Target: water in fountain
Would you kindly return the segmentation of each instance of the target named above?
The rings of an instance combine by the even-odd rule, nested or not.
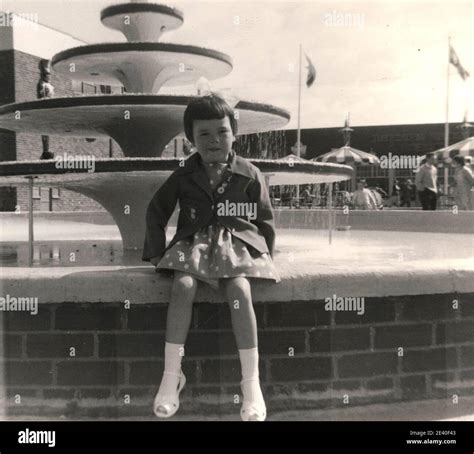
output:
[[[286,134],[282,131],[271,131],[267,132],[259,133],[250,136],[246,135],[237,138],[235,148],[237,153],[240,155],[248,158],[257,157],[265,159],[277,159],[286,155],[287,151]]]
[[[376,266],[380,270],[392,267],[402,259],[406,267],[425,264],[431,269],[436,261],[442,264],[468,262],[472,259],[472,249],[465,246],[471,244],[471,234],[455,234],[432,232],[413,232],[357,230],[339,231],[334,232],[335,241],[328,245],[327,216],[324,211],[302,210],[275,210],[277,232],[275,258],[277,265],[285,267],[285,262],[292,262],[298,270],[308,266],[318,269],[339,269],[372,267]],[[37,219],[36,224],[36,237],[33,267],[134,266],[143,265],[139,256],[124,254],[119,230],[113,224],[99,225],[88,224],[86,230],[83,223],[77,222],[55,221],[53,225],[45,219]],[[28,265],[27,229],[26,220],[9,220],[3,222],[4,228],[0,236],[0,267],[23,267]],[[167,234],[169,240],[174,234],[175,227],[169,227]],[[434,246],[426,248],[427,244]]]

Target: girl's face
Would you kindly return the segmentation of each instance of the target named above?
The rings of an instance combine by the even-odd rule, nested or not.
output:
[[[235,140],[230,123],[229,119],[226,115],[223,119],[203,120],[194,120],[193,125],[193,134],[194,144],[203,161],[207,163],[222,162],[226,162],[228,155],[232,148],[232,144]]]

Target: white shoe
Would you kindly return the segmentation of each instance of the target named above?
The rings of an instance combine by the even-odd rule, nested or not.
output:
[[[180,405],[179,399],[179,395],[184,387],[186,382],[186,378],[182,371],[178,374],[166,372],[162,375],[169,375],[174,376],[179,378],[177,389],[175,394],[168,394],[168,395],[157,393],[154,402],[154,412],[157,417],[162,418],[169,418],[173,416],[178,410]]]
[[[241,380],[241,386],[244,397],[244,399],[240,413],[242,421],[265,421],[266,417],[266,408],[260,388],[259,380],[260,379],[256,378]],[[245,390],[246,386],[252,385],[257,386],[261,397],[254,400],[246,400],[245,395],[248,394]]]

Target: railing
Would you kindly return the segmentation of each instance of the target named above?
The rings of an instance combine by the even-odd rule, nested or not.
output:
[[[271,200],[273,208],[282,208],[286,207],[291,209],[294,208],[310,208],[308,209],[324,208],[328,208],[328,196],[326,195],[312,195],[309,197],[303,197],[289,196],[278,198],[272,197]],[[345,205],[350,205],[350,199],[345,191],[338,191],[333,193],[332,204],[332,208],[341,208]]]

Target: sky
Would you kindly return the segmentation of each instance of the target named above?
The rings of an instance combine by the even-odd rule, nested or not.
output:
[[[449,121],[461,122],[467,109],[470,122],[474,122],[474,1],[439,0],[435,1],[329,1],[175,1],[164,3],[179,8],[184,14],[184,23],[181,28],[165,34],[162,41],[206,47],[226,53],[233,58],[233,70],[228,76],[211,82],[211,89],[229,91],[240,99],[269,103],[289,110],[292,118],[287,128],[296,128],[298,107],[298,60],[299,44],[317,69],[316,82],[309,88],[302,86],[301,111],[301,128],[341,127],[348,112],[352,126],[428,123],[443,123],[446,118],[446,104],[449,36],[462,64],[472,75],[464,82],[453,65],[449,70]],[[39,22],[70,34],[89,43],[125,41],[124,36],[103,26],[100,21],[100,12],[104,7],[120,2],[97,0],[58,0],[45,2],[41,0],[0,0],[0,11],[38,13]],[[161,93],[195,93],[195,86],[163,88]],[[303,58],[303,83],[306,77],[307,65]]]

